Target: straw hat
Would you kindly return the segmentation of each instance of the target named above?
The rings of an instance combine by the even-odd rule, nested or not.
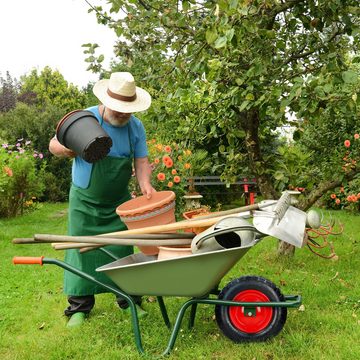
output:
[[[151,104],[151,97],[149,93],[142,88],[136,87],[134,78],[129,72],[116,72],[111,74],[110,79],[104,79],[99,81],[94,85],[93,90],[94,94],[101,102],[104,106],[109,108],[112,110],[124,113],[130,113],[143,111],[149,108]]]

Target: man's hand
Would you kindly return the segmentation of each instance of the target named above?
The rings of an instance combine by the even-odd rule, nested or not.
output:
[[[142,157],[144,158],[135,158],[134,165],[135,163],[135,173],[141,190],[143,195],[144,195],[149,199],[151,198],[152,194],[157,191],[152,187],[150,180],[151,180],[151,173],[152,171],[147,157]]]
[[[147,197],[147,199],[149,199],[153,196],[151,195],[157,191],[152,187],[153,186],[149,183],[141,185],[140,186],[141,190],[143,195]]]
[[[76,157],[76,153],[70,149],[69,149],[62,145],[60,143],[56,138],[54,138],[50,140],[49,147],[49,151],[54,155],[58,157],[68,158],[72,158]]]

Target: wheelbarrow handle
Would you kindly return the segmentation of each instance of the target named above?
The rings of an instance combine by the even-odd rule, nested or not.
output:
[[[26,264],[31,265],[36,264],[43,265],[43,262],[44,256],[38,257],[27,257],[15,256],[12,261],[14,265],[22,264]]]

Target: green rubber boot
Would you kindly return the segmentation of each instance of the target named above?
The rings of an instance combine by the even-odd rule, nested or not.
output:
[[[138,318],[143,318],[147,316],[149,314],[143,309],[142,308],[142,307],[137,304],[136,303],[136,307]],[[131,312],[130,306],[128,307],[127,308],[123,310],[128,313],[132,313]]]
[[[67,324],[67,328],[72,328],[77,327],[81,325],[85,322],[86,314],[83,312],[75,312],[70,318]]]

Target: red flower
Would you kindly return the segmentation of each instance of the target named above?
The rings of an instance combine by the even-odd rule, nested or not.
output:
[[[332,193],[334,194],[332,194],[329,196],[333,199],[336,199],[336,194]]]
[[[13,173],[12,169],[7,166],[4,167],[4,172],[10,177],[14,176],[13,175]]]
[[[171,147],[168,145],[167,144],[164,148],[165,151],[169,153],[172,151]]]
[[[173,174],[171,175],[176,175],[177,174],[177,170],[176,169],[172,169],[171,173]]]
[[[335,202],[338,206],[341,202],[340,199],[337,198],[335,201]]]
[[[179,183],[181,180],[182,179],[178,176],[174,176],[174,181],[175,183]]]
[[[160,181],[164,181],[166,177],[164,173],[158,173],[157,175],[157,179]]]
[[[344,146],[348,148],[348,146],[349,148],[351,144],[349,140],[345,140],[344,142]]]
[[[169,188],[173,187],[174,183],[173,185],[173,182],[169,181],[167,185]]]
[[[357,132],[355,135],[354,133],[354,139],[359,139],[360,137],[360,136]]]
[[[163,156],[162,161],[166,166],[166,163],[170,160],[172,159],[167,155],[166,155],[164,156]]]
[[[170,157],[165,163],[165,165],[167,168],[171,168],[173,165],[173,161]]]

